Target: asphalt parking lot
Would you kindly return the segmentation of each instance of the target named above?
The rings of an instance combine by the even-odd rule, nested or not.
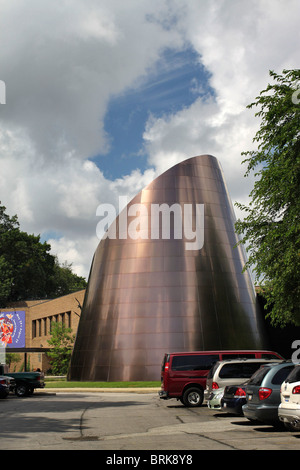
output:
[[[148,450],[181,452],[181,455],[189,455],[184,451],[217,450],[300,450],[300,433],[290,432],[267,425],[253,424],[244,418],[210,410],[204,405],[199,408],[187,408],[175,400],[161,401],[156,393],[121,392],[76,392],[62,393],[41,391],[27,398],[18,398],[12,395],[5,399],[0,400],[1,427],[0,432],[0,450],[102,450],[109,451]]]

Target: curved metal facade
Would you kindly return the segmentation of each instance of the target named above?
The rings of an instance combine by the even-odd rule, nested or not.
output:
[[[95,253],[69,371],[69,380],[107,381],[130,380],[160,380],[160,367],[164,352],[219,349],[258,349],[266,347],[262,316],[259,310],[250,274],[242,271],[246,258],[242,247],[233,248],[238,240],[234,230],[234,214],[220,164],[214,156],[204,155],[186,160],[171,168],[142,190],[124,209],[129,214],[132,204],[142,204],[148,211],[148,221],[148,238],[134,239],[123,234],[116,239],[105,238],[100,243]],[[151,208],[153,204],[181,205],[195,208],[197,203],[202,209],[200,249],[187,249],[186,238],[176,238],[177,223],[171,223],[170,239],[164,239],[162,233],[155,239],[151,238]],[[196,209],[193,212],[193,228],[197,224]],[[122,212],[116,219],[117,233]]]

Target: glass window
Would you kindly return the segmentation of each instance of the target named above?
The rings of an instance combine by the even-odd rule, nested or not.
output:
[[[204,354],[202,355],[194,355],[174,356],[172,363],[172,370],[209,370],[220,357],[217,355],[208,355]]]
[[[279,385],[283,382],[284,382],[287,377],[293,368],[294,366],[292,365],[290,366],[284,367],[279,370],[274,376],[271,381],[272,384],[276,384]]]
[[[247,378],[251,377],[256,370],[260,367],[260,364],[258,363],[247,364],[243,363],[234,363],[232,364],[228,364],[224,365],[219,374],[220,378]]]
[[[229,359],[244,358],[255,358],[255,353],[232,353],[226,354],[228,353],[222,353],[222,359],[225,360]]]
[[[243,373],[245,378],[249,378],[260,368],[263,363],[257,362],[253,363],[245,363],[243,366]]]
[[[270,367],[267,367],[263,366],[255,372],[248,383],[248,384],[255,385],[260,385],[263,379],[270,369]]]
[[[280,357],[278,355],[270,353],[262,353],[261,356],[262,358],[269,359],[280,359]]]
[[[215,363],[210,369],[208,373],[207,378],[210,379],[212,378],[215,372],[219,365],[219,361]]]
[[[224,365],[219,374],[220,378],[249,378],[259,369],[262,364],[262,363],[257,362],[253,363],[236,363]]]
[[[242,368],[243,364],[239,364],[235,363],[236,364],[225,364],[221,369],[219,373],[219,377],[222,378],[229,378],[236,377],[238,378],[243,376],[243,370]]]
[[[295,366],[293,370],[291,371],[286,380],[286,382],[291,383],[300,381],[300,366]]]
[[[32,323],[32,338],[35,338],[36,336],[36,320],[33,320]]]

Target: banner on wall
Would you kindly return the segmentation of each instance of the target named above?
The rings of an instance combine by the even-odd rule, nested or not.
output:
[[[13,348],[20,348],[25,347],[25,311],[19,310],[21,311],[0,312],[0,341],[2,348],[5,347],[6,349]]]

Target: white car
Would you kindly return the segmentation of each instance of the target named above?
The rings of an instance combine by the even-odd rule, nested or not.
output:
[[[300,364],[295,366],[284,382],[282,383],[280,392],[281,396],[281,402],[278,409],[278,414],[279,420],[283,422],[286,428],[291,431],[300,431]]]

